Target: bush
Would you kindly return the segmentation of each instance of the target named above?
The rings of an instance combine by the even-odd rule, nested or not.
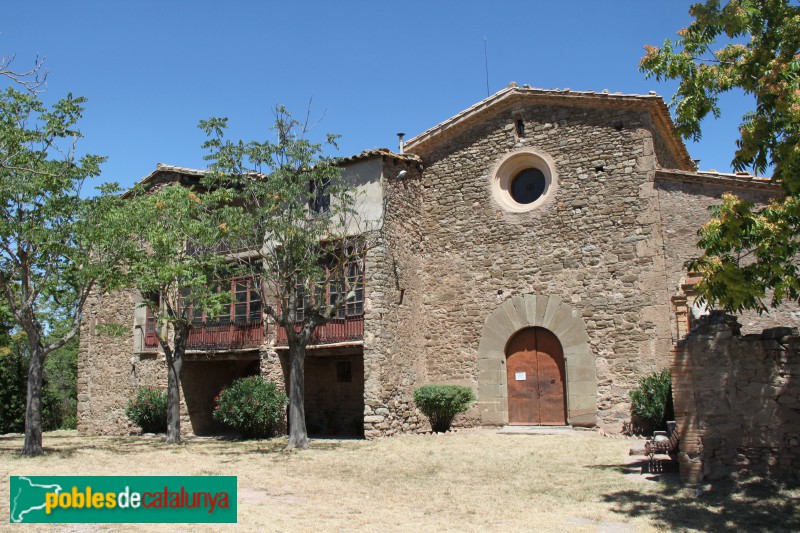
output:
[[[267,380],[260,376],[252,376],[235,380],[229,387],[224,388],[215,399],[216,404],[213,415],[214,419],[227,425],[239,432],[244,439],[267,437],[271,436],[275,427],[280,423],[288,400],[285,394],[278,390],[275,383]]]
[[[672,396],[671,375],[669,369],[665,369],[642,378],[638,387],[630,392],[632,423],[632,427],[640,433],[649,433],[656,430],[666,430],[666,420],[674,420],[674,412]]]
[[[458,385],[426,385],[416,389],[413,394],[416,406],[429,418],[433,432],[445,432],[449,430],[453,419],[456,415],[465,411],[476,401],[475,393],[471,388]]]
[[[125,412],[127,418],[140,427],[144,433],[159,433],[166,432],[167,426],[167,393],[151,387],[141,387],[137,389],[135,398],[130,401]]]

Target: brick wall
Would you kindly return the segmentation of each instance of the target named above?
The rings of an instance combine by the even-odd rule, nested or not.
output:
[[[758,334],[740,336],[740,327],[735,318],[724,314],[715,313],[701,319],[696,327],[672,352],[673,391],[676,417],[681,434],[681,452],[679,456],[682,479],[692,482],[720,479],[734,473],[749,473],[785,478],[800,479],[800,337],[796,328],[769,328]]]

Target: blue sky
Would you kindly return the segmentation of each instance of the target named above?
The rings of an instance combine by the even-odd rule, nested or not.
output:
[[[486,97],[484,35],[488,43],[490,91],[495,93],[511,81],[543,88],[562,88],[644,94],[653,89],[668,100],[676,85],[647,80],[637,69],[645,44],[659,44],[690,22],[689,1],[674,0],[447,2],[329,2],[95,1],[31,1],[6,3],[0,23],[0,54],[17,54],[16,68],[28,67],[36,55],[46,56],[50,72],[45,100],[52,101],[70,92],[89,98],[81,128],[86,136],[81,149],[110,158],[103,168],[103,181],[117,181],[126,187],[151,172],[159,162],[203,169],[199,120],[212,116],[229,116],[231,138],[260,139],[267,137],[274,105],[284,104],[296,115],[304,115],[311,98],[313,118],[321,120],[313,132],[321,138],[328,132],[341,134],[339,155],[350,155],[371,147],[397,148],[396,132],[404,131],[408,139]],[[703,169],[729,170],[738,123],[748,100],[734,96],[723,100],[723,121],[706,121],[703,140],[688,147]]]

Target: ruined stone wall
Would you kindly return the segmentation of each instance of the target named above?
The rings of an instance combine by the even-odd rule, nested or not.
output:
[[[720,204],[723,193],[729,192],[758,204],[765,205],[776,192],[762,185],[737,184],[731,181],[715,180],[709,179],[704,181],[659,176],[655,181],[659,199],[659,211],[664,237],[664,250],[669,291],[672,295],[677,291],[680,280],[686,273],[684,263],[691,258],[701,255],[701,251],[696,245],[698,240],[697,232],[710,218],[708,206]],[[738,317],[745,333],[756,333],[766,328],[788,325],[793,326],[800,326],[800,308],[795,304],[785,304],[760,316],[757,312],[745,312]],[[675,319],[673,314],[672,321],[673,340],[677,342]]]
[[[656,162],[649,115],[635,110],[547,106],[505,112],[439,146],[435,152],[419,154],[425,163],[419,230],[422,240],[417,301],[416,341],[397,345],[402,359],[420,358],[425,364],[426,381],[462,383],[477,388],[477,354],[481,329],[489,313],[512,295],[534,294],[560,297],[582,313],[597,367],[599,424],[609,430],[620,430],[629,413],[628,392],[643,375],[667,364],[670,344],[669,308],[656,197],[653,185]],[[528,147],[547,154],[554,162],[559,181],[555,194],[543,205],[523,214],[503,210],[492,197],[491,184],[494,170],[503,155]],[[524,121],[525,136],[517,137],[514,121],[520,115]]]
[[[800,339],[797,328],[770,328],[759,334],[741,336],[736,318],[726,315],[715,314],[701,319],[700,323],[673,351],[673,390],[676,419],[681,435],[681,452],[679,456],[682,479],[692,482],[720,479],[736,472],[800,479]]]

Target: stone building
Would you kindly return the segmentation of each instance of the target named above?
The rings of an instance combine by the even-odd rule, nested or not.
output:
[[[668,364],[688,311],[671,299],[681,285],[684,261],[696,253],[696,233],[723,192],[733,192],[763,203],[779,191],[770,181],[746,176],[697,171],[683,143],[675,136],[667,107],[659,95],[634,95],[537,89],[512,85],[406,142],[404,154],[374,149],[340,161],[345,177],[366,192],[363,214],[382,220],[382,244],[371,251],[363,267],[365,289],[343,317],[317,330],[306,364],[307,424],[311,434],[373,437],[428,428],[412,403],[413,388],[428,383],[459,383],[475,388],[479,403],[456,421],[463,425],[530,424],[596,426],[618,432],[629,417],[628,393],[641,377]],[[166,385],[165,363],[148,331],[151,326],[134,293],[95,294],[85,311],[79,359],[79,430],[91,433],[129,432],[123,409],[138,385]],[[183,373],[184,430],[203,435],[221,430],[210,418],[215,393],[238,376],[261,373],[284,384],[287,366],[285,336],[261,318],[256,298],[246,320],[223,331],[200,324],[193,333]],[[745,316],[741,323],[757,328],[800,323],[796,308],[785,307],[763,317]],[[189,179],[203,172],[160,165],[145,181]],[[131,326],[129,338],[105,337],[97,326],[108,322]]]

